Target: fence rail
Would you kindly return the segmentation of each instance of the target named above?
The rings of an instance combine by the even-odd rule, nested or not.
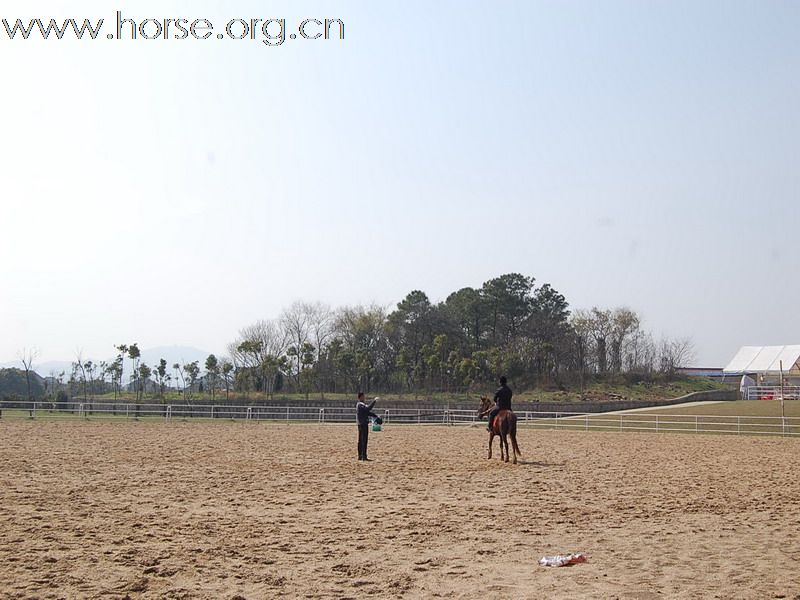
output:
[[[746,400],[769,400],[781,398],[781,386],[751,386],[746,388]],[[782,392],[784,400],[796,400],[800,399],[800,386],[789,386],[785,385]]]
[[[39,419],[81,420],[200,421],[229,420],[249,422],[313,422],[321,424],[354,423],[355,409],[343,408],[286,406],[233,406],[211,405],[74,403],[59,405],[47,402],[0,401],[0,420]],[[584,413],[545,411],[517,411],[519,426],[539,429],[576,431],[622,431],[731,434],[738,435],[766,435],[800,437],[800,417],[772,417],[697,415],[674,415],[638,412],[622,413]],[[480,422],[475,412],[467,410],[387,408],[375,411],[383,418],[385,424],[428,425],[472,425]]]

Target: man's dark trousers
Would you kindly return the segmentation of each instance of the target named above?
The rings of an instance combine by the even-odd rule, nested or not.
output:
[[[369,430],[369,423],[365,424],[358,424],[358,448],[359,460],[367,460],[367,449]]]

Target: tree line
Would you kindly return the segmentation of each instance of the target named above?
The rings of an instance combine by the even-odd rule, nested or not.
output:
[[[146,394],[163,398],[167,391],[178,392],[188,402],[200,393],[207,395],[256,392],[270,398],[277,392],[321,395],[353,391],[409,393],[457,392],[493,383],[499,374],[505,374],[519,387],[583,385],[590,380],[623,374],[671,376],[694,357],[691,339],[656,339],[642,327],[642,318],[631,308],[571,310],[565,297],[547,283],[537,286],[534,278],[512,272],[486,281],[480,288],[462,287],[436,304],[421,290],[413,290],[391,310],[376,305],[333,308],[321,303],[295,302],[274,319],[261,320],[242,328],[222,358],[210,354],[204,363],[168,364],[163,358],[158,365],[143,364],[137,343],[119,344],[114,362],[75,361],[68,382],[74,394],[134,392],[137,402]],[[132,374],[127,383],[122,382],[126,364]]]

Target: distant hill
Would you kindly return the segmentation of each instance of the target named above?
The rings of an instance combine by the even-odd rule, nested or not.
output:
[[[24,370],[13,368],[0,369],[0,399],[27,399],[27,389],[26,376]],[[34,398],[39,399],[43,398],[45,393],[44,381],[40,376],[35,373],[30,373],[31,392]]]
[[[157,366],[161,358],[165,359],[170,368],[175,363],[186,364],[191,362],[198,361],[202,369],[210,352],[191,347],[177,346],[164,346],[141,350],[141,361],[152,367]],[[72,368],[72,361],[50,361],[34,364],[34,371],[44,378],[54,373],[57,377],[61,372],[65,372],[65,380],[69,378]],[[110,363],[115,359],[115,354],[99,359],[92,357],[84,357],[84,361],[91,360],[96,363],[103,361]],[[126,355],[124,362],[124,380],[131,376],[131,364]],[[0,364],[0,368],[17,369],[21,367],[20,361]]]

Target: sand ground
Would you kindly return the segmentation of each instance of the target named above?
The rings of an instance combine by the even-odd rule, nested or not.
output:
[[[526,462],[516,465],[485,460],[486,433],[477,427],[388,427],[370,436],[371,463],[355,461],[356,427],[228,423],[69,423],[4,421],[0,421],[0,598],[247,598],[597,598],[641,600],[669,598],[800,599],[800,440],[693,435],[520,431],[520,443]],[[561,568],[538,567],[540,556],[579,550],[592,556],[587,563]]]

